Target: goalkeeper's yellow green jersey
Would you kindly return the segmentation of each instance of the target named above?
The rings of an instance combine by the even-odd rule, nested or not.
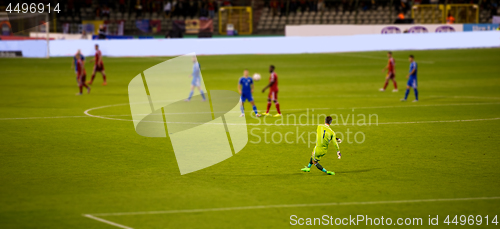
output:
[[[336,135],[334,131],[328,125],[324,124],[321,125],[318,125],[317,132],[317,136],[316,147],[321,149],[325,151],[325,154],[328,148],[330,143],[332,143],[335,148],[336,152],[338,152],[339,148],[338,144],[336,140]]]

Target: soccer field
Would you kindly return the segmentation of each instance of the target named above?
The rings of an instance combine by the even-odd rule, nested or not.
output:
[[[266,124],[250,117],[251,105],[245,103],[250,141],[243,150],[227,160],[204,169],[181,176],[169,139],[142,137],[136,133],[131,119],[127,87],[131,79],[145,70],[172,57],[130,58],[104,58],[108,80],[108,86],[101,86],[102,78],[98,73],[90,95],[74,96],[77,91],[74,70],[69,68],[73,58],[29,59],[0,59],[0,153],[0,228],[132,228],[136,229],[171,228],[282,228],[291,226],[291,215],[304,219],[321,217],[346,218],[362,215],[374,218],[391,218],[394,225],[398,218],[422,218],[422,227],[428,227],[428,219],[438,216],[439,226],[446,227],[445,216],[474,215],[474,224],[478,214],[482,219],[481,228],[497,228],[492,217],[500,214],[500,63],[500,49],[471,49],[467,50],[399,51],[394,53],[399,92],[393,94],[391,83],[386,92],[378,92],[386,75],[381,70],[387,64],[386,52],[284,55],[198,56],[204,80],[208,90],[237,90],[237,82],[244,68],[263,76],[263,80],[256,82],[254,97],[258,110],[265,112],[267,93],[259,92],[268,82],[268,66],[274,63],[279,79],[279,100],[284,117],[284,125],[277,118],[265,117]],[[329,177],[312,166],[310,174],[299,171],[308,163],[314,143],[318,115],[332,115],[338,118],[331,127],[345,141],[340,144],[342,159],[338,160],[332,148],[320,163],[337,174]],[[419,103],[412,103],[414,96],[412,89],[407,102],[399,101],[404,97],[409,54],[413,54],[418,65]],[[365,221],[361,223],[347,227],[366,227]],[[91,74],[91,64],[87,64],[87,79]],[[273,103],[270,114],[277,114]]]

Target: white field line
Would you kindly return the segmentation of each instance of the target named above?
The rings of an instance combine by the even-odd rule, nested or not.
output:
[[[496,105],[500,104],[500,102],[495,102],[491,103],[466,103],[444,104],[437,104],[417,105],[413,105],[391,106],[383,106],[361,107],[342,107],[336,108],[332,107],[328,108],[305,108],[285,109],[282,110],[286,111],[301,111],[312,110],[310,111],[319,110],[331,110],[340,109],[338,110],[345,109],[370,109],[391,108],[395,108],[418,107],[423,107],[446,106],[456,106],[479,105]],[[110,105],[93,108],[87,109],[89,110],[84,111],[84,114],[94,116],[94,115],[89,114],[90,111],[95,110],[111,107],[118,106],[124,106],[130,104],[118,104],[114,105]],[[181,112],[179,113],[165,113],[168,114],[183,114],[204,113],[212,113],[210,112]],[[104,116],[131,116],[129,115],[101,115]],[[237,111],[233,113],[240,113]],[[149,114],[141,114],[143,115],[147,115]],[[98,117],[100,116],[95,116]]]
[[[94,220],[108,224],[114,226],[125,229],[133,229],[133,228],[119,224],[106,220],[102,219],[103,218],[96,217],[90,214],[84,214],[83,216]]]
[[[265,209],[282,208],[293,208],[306,207],[329,206],[343,206],[366,205],[389,204],[419,203],[434,202],[444,202],[463,201],[486,200],[495,200],[500,199],[500,197],[474,197],[472,198],[459,198],[437,199],[404,200],[386,201],[378,201],[356,202],[341,202],[321,203],[299,204],[270,205],[252,206],[231,207],[221,208],[192,209],[177,210],[155,211],[126,212],[110,213],[95,213],[89,215],[96,216],[113,216],[136,215],[143,215],[166,214],[188,213],[211,212],[243,210]]]
[[[397,95],[397,93],[389,94],[390,92],[386,94],[385,93],[381,93],[377,91],[380,94],[372,95],[351,95],[353,94],[347,95],[298,95],[294,96],[292,95],[284,96],[280,96],[280,98],[394,98],[394,95]],[[462,99],[460,98],[467,99],[485,99],[500,100],[500,97],[492,97],[470,96],[447,96],[431,95],[427,95],[429,96],[425,96],[425,98],[451,98]]]
[[[359,107],[341,108],[343,107],[337,108],[309,108],[283,109],[283,111],[305,111],[309,110],[312,112],[315,110],[336,110],[354,109],[352,110],[359,109],[375,109],[392,108],[396,108],[419,107],[423,107],[446,106],[455,106],[478,105],[500,105],[500,101],[496,103],[472,103],[450,104],[441,104],[419,105],[414,105],[392,106],[385,106],[363,107]],[[167,115],[191,114],[200,114],[207,113],[209,114],[213,112],[179,112],[180,113],[164,113]],[[100,115],[103,116],[107,117],[128,116],[132,116],[127,114],[128,115]],[[240,113],[240,111],[229,111],[231,112],[226,112],[229,113]],[[151,114],[135,114],[138,115],[142,115],[146,116]],[[223,113],[221,112],[214,112],[215,113]],[[88,112],[87,113],[84,112],[86,115]],[[156,115],[160,115],[162,114],[158,114]],[[252,111],[247,111],[250,112]]]
[[[480,105],[496,105],[500,104],[500,103],[459,103],[457,104],[440,104],[418,105],[414,105],[392,106],[377,106],[369,107],[331,108],[323,108],[287,109],[283,109],[283,111],[304,111],[311,110],[312,113],[315,110],[339,110],[352,109],[350,110],[359,109],[374,109],[393,108],[424,107],[447,106],[457,106]],[[113,105],[109,105],[92,108],[85,110],[84,113],[87,116],[65,116],[43,117],[30,117],[8,118],[0,118],[0,121],[5,120],[18,120],[41,119],[49,119],[72,118],[83,118],[90,117],[106,119],[112,120],[127,121],[134,121],[130,119],[123,119],[113,118],[111,117],[126,116],[132,116],[128,114],[124,115],[94,115],[90,114],[90,111],[112,107],[130,105],[128,104],[115,104]],[[166,113],[174,115],[180,114],[191,114],[195,112],[190,113]],[[239,113],[239,111],[235,112],[227,112],[230,113]],[[197,113],[210,113],[208,112],[196,112]],[[149,115],[147,114],[137,114],[140,115]]]
[[[421,121],[399,122],[372,123],[364,124],[358,126],[376,126],[380,125],[403,124],[414,124],[437,123],[447,123],[464,122],[487,121],[491,121],[500,120],[500,116],[496,118],[476,119],[450,120],[439,120]],[[291,126],[316,126],[322,123],[280,123],[278,124],[270,122],[269,123],[264,123],[225,123],[226,125],[241,126]],[[206,122],[166,122],[168,124],[177,124],[198,125],[202,124],[207,125],[224,125],[224,123],[216,122],[204,123]],[[161,121],[130,120],[120,119],[114,119],[112,120],[129,121],[138,121],[152,123],[165,123]],[[348,124],[349,120],[344,123],[342,121],[337,124],[332,124],[332,126],[353,126],[352,122]],[[354,126],[359,125],[355,123]]]
[[[331,55],[334,55],[350,57],[356,57],[363,58],[374,59],[387,60],[389,59],[385,57],[371,56],[367,55],[351,54],[335,53]],[[417,63],[424,63],[433,64],[436,62],[432,61],[417,60]],[[401,62],[408,61],[407,59],[403,59],[397,58],[399,59],[394,58],[399,62],[400,60]]]
[[[500,104],[499,102],[495,102],[497,103],[465,103],[445,104],[438,104],[418,105],[413,105],[393,106],[381,106],[365,107],[361,107],[341,108],[335,108],[338,109],[375,109],[392,108],[396,108],[419,107],[426,107],[445,106],[458,106],[477,105],[496,105]],[[313,108],[311,109],[315,109],[317,108]]]
[[[479,99],[487,99],[500,100],[500,97],[488,97],[472,96],[453,96],[449,97],[445,96],[429,96],[431,97],[435,97],[440,98],[438,97],[449,98],[462,98]]]
[[[52,119],[69,118],[85,118],[90,116],[55,116],[53,117],[28,117],[10,118],[0,118],[0,122],[2,120],[21,120],[38,119]]]
[[[317,108],[295,109],[285,109],[282,111],[297,111],[312,110],[310,111],[319,110],[352,109],[353,111],[356,109],[374,109],[389,108],[412,107],[424,107],[447,106],[454,106],[477,105],[496,105],[500,104],[500,103],[472,103],[450,104],[446,104],[414,105],[392,106],[385,106],[363,107],[339,108]],[[118,118],[111,118],[114,116],[131,116],[129,115],[93,115],[88,112],[98,109],[106,108],[106,106],[101,107],[93,108],[89,109],[84,112],[87,115],[91,117],[106,119],[110,120],[127,121],[141,121],[141,120],[122,119]],[[491,119],[481,119],[459,120],[433,121],[410,122],[384,123],[378,123],[381,124],[396,124],[423,123],[430,122],[428,123],[441,122],[451,122],[474,121],[479,121],[496,120],[499,118],[495,118]],[[168,122],[166,123],[179,124],[204,124],[199,122]],[[209,112],[192,112],[190,113],[166,113],[169,114],[182,114],[205,113],[211,113]],[[247,125],[247,124],[233,123],[227,123],[227,125]],[[288,125],[319,125],[317,124],[285,124]],[[150,121],[142,121],[144,122],[162,123],[164,122]],[[215,123],[205,123],[210,124],[220,125],[223,123]],[[149,115],[147,114],[137,114],[140,115]],[[240,113],[238,111],[231,113]],[[119,106],[117,105],[109,105],[112,106]],[[256,125],[254,124],[248,124],[249,125]]]
[[[462,122],[466,122],[483,121],[487,121],[500,120],[500,116],[499,118],[495,118],[479,119],[458,120],[449,120],[431,121],[422,121],[404,122],[395,122],[377,123],[381,125],[392,124],[415,124],[434,123],[443,123]]]

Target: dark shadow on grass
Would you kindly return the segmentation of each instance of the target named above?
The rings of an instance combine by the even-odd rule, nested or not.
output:
[[[212,176],[218,176],[231,177],[229,176],[238,177],[242,176],[245,177],[272,177],[289,176],[294,176],[301,175],[304,173],[300,173],[285,173],[267,174],[227,174],[209,175]]]
[[[351,173],[359,173],[368,172],[379,169],[381,168],[373,168],[371,169],[356,170],[346,171],[337,171],[334,173],[338,174]]]
[[[320,175],[325,175],[323,172],[319,171],[312,171],[308,173],[299,171],[298,172],[288,173],[265,174],[212,174],[209,176],[221,177],[219,176],[228,177],[272,177],[291,176],[298,176],[307,175],[311,176]],[[372,168],[370,169],[357,170],[345,171],[335,171],[336,174],[360,173],[368,172],[379,169],[381,168]]]

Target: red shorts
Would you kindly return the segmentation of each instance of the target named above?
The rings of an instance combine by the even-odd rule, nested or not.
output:
[[[268,99],[275,100],[279,99],[278,98],[278,91],[276,91],[270,90],[269,94],[268,95]]]
[[[79,84],[81,85],[85,84],[86,78],[86,74],[85,73],[80,77]]]
[[[388,72],[387,77],[389,79],[394,79],[395,77],[395,76],[394,72]]]
[[[95,65],[94,67],[94,71],[99,72],[104,71],[104,64],[100,64],[102,65]]]

